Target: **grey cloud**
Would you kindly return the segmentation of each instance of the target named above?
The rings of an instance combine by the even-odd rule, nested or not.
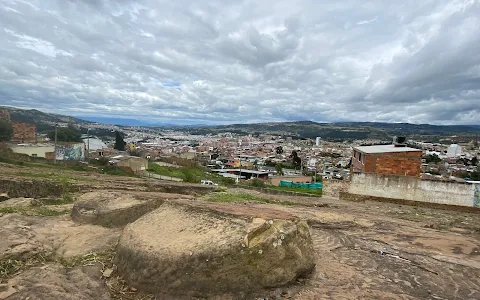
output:
[[[57,113],[87,115],[107,115],[155,119],[159,121],[212,123],[292,120],[307,119],[318,121],[394,121],[447,124],[480,123],[480,30],[480,4],[476,1],[374,1],[359,5],[357,1],[282,0],[271,3],[260,1],[210,1],[206,3],[194,1],[120,0],[3,0],[0,17],[0,104],[37,108]]]

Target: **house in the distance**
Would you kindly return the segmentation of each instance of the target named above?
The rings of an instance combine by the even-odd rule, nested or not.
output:
[[[420,176],[422,152],[423,151],[400,144],[393,144],[391,145],[379,145],[354,147],[351,168],[351,173],[367,173],[391,175],[410,176]]]

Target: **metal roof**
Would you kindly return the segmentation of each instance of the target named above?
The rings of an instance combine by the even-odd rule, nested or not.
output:
[[[215,172],[222,172],[220,173],[229,172],[240,172],[241,170],[241,173],[260,174],[268,174],[268,171],[259,171],[255,170],[241,169],[213,169],[210,171]]]
[[[353,147],[354,150],[365,153],[384,153],[401,152],[405,152],[422,151],[422,150],[414,148],[408,147],[395,147],[395,145],[375,145],[371,146],[365,146]]]

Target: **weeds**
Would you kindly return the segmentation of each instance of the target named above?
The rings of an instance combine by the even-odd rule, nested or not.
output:
[[[48,263],[58,263],[68,268],[71,268],[79,266],[87,266],[99,263],[105,268],[105,266],[113,261],[114,253],[114,249],[110,249],[106,251],[95,253],[89,253],[85,255],[68,258],[65,258],[56,256],[54,252],[48,252],[46,251],[40,252],[25,258],[12,258],[0,260],[0,279],[7,278],[29,268]]]
[[[257,196],[247,193],[236,193],[220,192],[215,193],[211,193],[204,197],[205,201],[230,203],[235,202],[256,202],[274,204],[289,205],[296,205],[296,203],[289,201],[284,201],[274,200],[267,198]]]
[[[33,255],[25,258],[17,259],[11,258],[0,261],[0,279],[8,277],[17,273],[21,271],[37,265],[46,263],[54,260],[54,254],[51,252],[47,252],[43,251],[45,252],[40,252]]]
[[[56,216],[68,214],[72,211],[68,210],[55,210],[44,208],[30,208],[32,209],[21,207],[0,207],[0,213],[10,214],[11,213],[17,213],[23,215],[32,216],[36,215],[47,216]]]
[[[13,207],[0,207],[0,213],[6,213],[4,214],[13,213],[17,213],[18,211],[18,209]]]

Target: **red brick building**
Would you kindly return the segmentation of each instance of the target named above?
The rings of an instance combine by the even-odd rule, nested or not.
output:
[[[0,110],[0,119],[6,120],[6,121],[10,122],[10,114],[8,110],[4,109],[2,110]]]
[[[18,142],[22,143],[29,142],[36,142],[36,125],[32,124],[16,122],[11,122],[10,114],[8,110],[4,109],[0,111],[0,118],[9,122],[12,126],[13,130],[13,134],[11,140],[13,142]]]
[[[12,122],[13,131],[13,135],[11,141],[14,142],[26,143],[27,142],[36,142],[36,126],[35,124],[31,124],[16,122]]]
[[[352,173],[373,173],[391,175],[414,176],[420,176],[421,161],[422,155],[422,150],[412,148],[393,145],[375,145],[373,146],[362,146],[353,148],[353,154],[351,168]]]

